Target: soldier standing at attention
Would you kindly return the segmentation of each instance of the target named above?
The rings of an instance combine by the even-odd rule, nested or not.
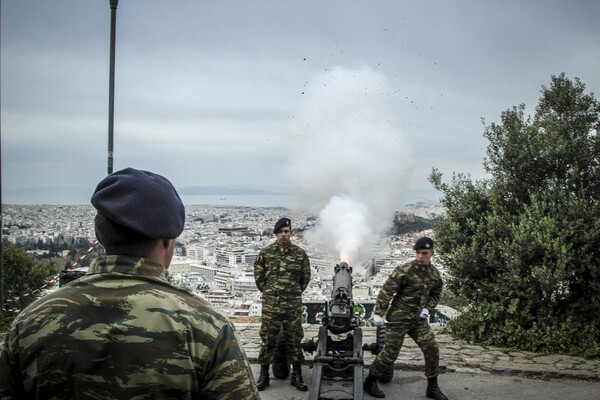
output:
[[[273,361],[273,354],[279,332],[281,327],[286,340],[286,349],[288,362],[293,365],[291,383],[297,390],[304,391],[309,389],[303,381],[301,370],[301,365],[304,361],[304,357],[301,342],[304,335],[301,321],[302,293],[307,287],[311,278],[309,258],[305,251],[298,246],[291,243],[291,220],[287,218],[282,218],[276,222],[273,232],[276,236],[276,242],[261,250],[254,264],[254,277],[258,289],[262,294],[262,312],[260,333],[261,345],[258,361],[261,366],[260,374],[257,383],[258,391],[263,390],[270,384],[269,373],[269,366]]]
[[[370,368],[370,372],[364,383],[364,390],[373,397],[384,398],[385,394],[378,386],[378,378],[387,370],[392,367],[399,354],[405,335],[408,334],[423,351],[425,362],[425,372],[428,382],[426,392],[426,397],[438,400],[448,400],[438,387],[437,378],[439,374],[439,349],[433,332],[429,324],[429,315],[437,305],[442,291],[443,282],[438,271],[431,263],[431,259],[434,253],[433,246],[433,240],[427,237],[422,237],[416,241],[414,248],[416,255],[416,259],[408,263],[397,266],[384,284],[378,295],[374,313],[374,320],[377,325],[387,324],[383,350],[377,355]]]
[[[174,253],[175,241],[184,228],[185,216],[184,206],[174,187],[166,178],[150,172],[128,168],[109,175],[98,184],[91,201],[97,212],[94,223],[97,239],[106,249],[106,256],[94,260],[86,275],[37,300],[23,310],[12,324],[0,352],[0,399],[211,399],[260,400],[244,350],[231,322],[211,306],[207,301],[167,282],[167,269]]]

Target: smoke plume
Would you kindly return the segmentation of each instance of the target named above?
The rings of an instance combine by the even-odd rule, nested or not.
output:
[[[384,76],[369,69],[356,70],[334,69],[307,83],[304,95],[304,102],[299,115],[295,116],[297,140],[290,154],[288,173],[288,180],[299,206],[319,216],[317,228],[305,236],[310,243],[326,252],[331,257],[357,265],[372,255],[373,245],[392,224],[395,210],[401,207],[406,184],[411,170],[410,151],[398,127],[399,114],[394,108],[395,90],[389,87]]]

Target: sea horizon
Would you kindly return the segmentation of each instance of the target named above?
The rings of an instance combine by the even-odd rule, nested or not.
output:
[[[234,195],[179,195],[186,206],[202,205],[225,206],[252,207],[265,207],[270,208],[274,207],[291,208],[296,208],[297,201],[295,196],[288,194],[270,194],[248,195]],[[31,194],[8,193],[10,194],[3,194],[2,201],[2,205],[32,206],[40,205],[65,206],[90,205],[90,195],[80,193],[60,194],[41,194],[32,196]],[[403,206],[420,202],[437,202],[436,197],[417,194],[406,195],[402,203]]]

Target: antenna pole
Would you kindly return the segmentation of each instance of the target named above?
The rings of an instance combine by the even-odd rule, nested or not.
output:
[[[3,219],[2,215],[3,211],[2,202],[1,179],[1,173],[0,176],[0,313],[3,313],[4,305],[4,288],[5,284],[4,279],[4,272],[3,253],[4,249],[3,244],[2,230],[3,226]],[[1,139],[0,141],[0,165],[1,163]]]
[[[110,50],[110,61],[109,84],[109,109],[108,132],[108,166],[107,173],[112,175],[113,169],[114,125],[114,92],[115,70],[115,52],[116,30],[116,15],[118,3],[118,0],[109,0],[111,12]]]

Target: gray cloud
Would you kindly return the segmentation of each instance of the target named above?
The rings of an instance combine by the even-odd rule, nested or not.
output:
[[[335,94],[325,79],[333,70],[370,71],[386,80],[377,97],[395,106],[392,112],[379,112],[378,119],[400,131],[410,146],[415,168],[407,180],[407,191],[428,189],[427,176],[434,166],[446,173],[463,172],[482,178],[486,143],[480,118],[496,122],[503,110],[523,102],[532,113],[542,84],[548,84],[551,75],[565,72],[570,77],[580,77],[590,91],[599,92],[600,30],[595,19],[600,13],[600,3],[591,1],[411,2],[308,1],[304,2],[258,1],[194,1],[120,0],[117,15],[117,60],[115,114],[115,168],[130,166],[158,170],[182,186],[247,183],[280,186],[287,180],[284,171],[297,150],[295,138],[305,133],[306,113],[312,102]],[[58,177],[62,186],[71,185],[92,189],[106,171],[108,95],[108,63],[110,16],[108,1],[61,0],[57,1],[25,0],[1,2],[2,190],[52,185]],[[340,107],[320,114],[324,126],[342,117],[346,110]]]

